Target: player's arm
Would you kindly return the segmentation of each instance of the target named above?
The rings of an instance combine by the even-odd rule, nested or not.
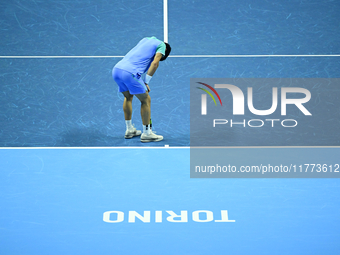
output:
[[[153,75],[157,69],[159,65],[160,59],[161,59],[163,55],[160,53],[156,53],[154,59],[149,68],[147,72],[147,75],[152,76],[153,76]]]
[[[159,62],[163,55],[160,53],[156,53],[154,59],[149,68],[147,72],[147,74],[145,78],[145,82],[147,89],[148,92],[150,92],[150,88],[149,88],[148,84],[159,65]]]

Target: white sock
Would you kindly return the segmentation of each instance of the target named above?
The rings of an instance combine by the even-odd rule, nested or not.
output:
[[[127,120],[125,121],[126,123],[126,129],[130,129],[133,128],[132,124],[132,120]]]
[[[143,133],[150,134],[151,132],[150,125],[143,125]]]

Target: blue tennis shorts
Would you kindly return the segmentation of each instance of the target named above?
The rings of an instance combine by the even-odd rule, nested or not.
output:
[[[117,68],[113,68],[112,72],[112,76],[116,83],[118,84],[119,88],[119,92],[122,92],[129,91],[131,95],[138,94],[142,94],[146,92],[147,88],[143,80],[142,79],[141,75],[136,76],[124,70]]]

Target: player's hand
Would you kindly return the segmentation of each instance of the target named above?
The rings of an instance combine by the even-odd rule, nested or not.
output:
[[[147,87],[147,91],[150,92],[150,90],[149,85],[145,83],[146,87]]]

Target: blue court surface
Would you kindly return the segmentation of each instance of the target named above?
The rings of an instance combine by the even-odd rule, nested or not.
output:
[[[339,166],[339,111],[338,106],[340,91],[337,87],[314,86],[308,108],[314,115],[307,120],[296,108],[296,117],[304,126],[288,130],[283,139],[269,140],[268,135],[272,129],[257,129],[255,135],[247,129],[232,130],[227,146],[230,153],[220,157],[224,160],[253,163],[280,164],[326,164],[322,171],[333,171],[335,178],[242,178],[194,178],[190,175],[192,147],[191,139],[190,78],[340,78],[339,17],[340,1],[275,0],[271,1],[250,0],[214,1],[203,0],[185,1],[174,0],[116,1],[5,0],[0,3],[0,204],[0,255],[67,254],[193,254],[280,254],[338,254],[340,249],[339,239],[340,217],[340,181],[336,174]],[[157,143],[141,143],[139,138],[124,139],[125,126],[122,106],[123,98],[111,76],[112,68],[138,41],[147,36],[153,36],[168,41],[172,48],[170,57],[161,63],[150,84],[153,129],[165,139]],[[271,107],[263,103],[272,96],[262,87],[254,89],[257,100],[255,106]],[[140,105],[136,97],[133,102],[133,124],[141,130]],[[286,136],[297,138],[299,149]],[[231,103],[225,94],[222,102]],[[277,128],[271,135],[281,135]]]
[[[340,194],[339,179],[189,179],[189,148],[162,148],[136,149],[118,148],[116,149],[35,149],[1,150],[1,236],[2,244],[0,250],[0,254],[202,254],[337,254],[339,248],[339,207],[338,198]],[[139,217],[130,217],[138,213]],[[227,216],[221,211],[227,211]],[[105,218],[104,213],[110,214]]]

